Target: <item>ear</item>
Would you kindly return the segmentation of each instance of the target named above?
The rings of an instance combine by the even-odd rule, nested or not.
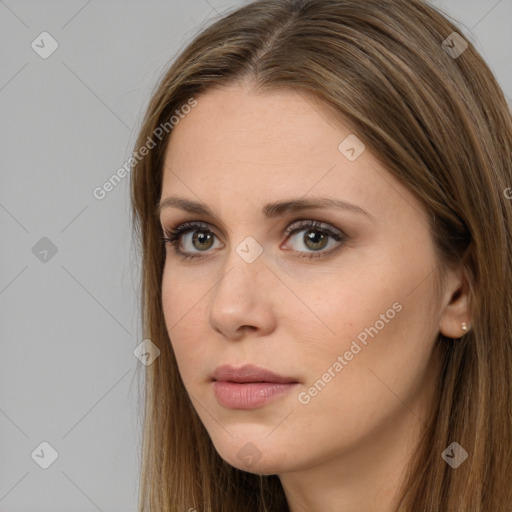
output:
[[[441,314],[439,329],[442,334],[447,337],[456,339],[461,337],[469,331],[471,327],[471,319],[469,316],[469,291],[470,293],[469,281],[462,266],[455,269],[448,271],[443,292],[443,307]],[[465,322],[466,330],[463,329],[463,322]]]

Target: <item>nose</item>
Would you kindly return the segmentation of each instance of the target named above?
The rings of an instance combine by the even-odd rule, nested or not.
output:
[[[253,253],[249,258],[244,250],[251,246],[242,243],[237,247],[233,247],[222,268],[223,273],[218,283],[214,288],[211,295],[211,303],[209,313],[209,323],[214,330],[231,340],[238,340],[248,333],[253,332],[258,336],[268,335],[276,326],[276,310],[275,305],[278,292],[277,286],[278,280],[266,265],[264,252],[252,261]]]

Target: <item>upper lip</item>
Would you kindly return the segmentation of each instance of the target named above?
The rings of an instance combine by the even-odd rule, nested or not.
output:
[[[267,369],[255,366],[247,363],[239,368],[236,368],[230,365],[222,365],[216,368],[211,378],[215,381],[228,381],[241,383],[260,382],[283,383],[297,383],[298,381],[293,378],[279,375]]]

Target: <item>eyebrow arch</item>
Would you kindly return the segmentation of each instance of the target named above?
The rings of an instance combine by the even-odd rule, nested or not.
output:
[[[299,212],[312,209],[325,208],[335,208],[348,210],[360,214],[364,215],[375,221],[375,217],[357,205],[336,199],[327,197],[313,197],[308,199],[302,198],[289,200],[265,204],[262,209],[264,216],[268,218],[273,218],[282,216],[287,214]],[[163,209],[168,208],[177,208],[194,214],[208,216],[213,218],[217,217],[206,204],[191,200],[174,196],[171,196],[157,203],[157,213],[159,216]]]

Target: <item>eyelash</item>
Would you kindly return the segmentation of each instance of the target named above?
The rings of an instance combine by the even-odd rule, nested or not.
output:
[[[304,220],[296,222],[287,228],[286,232],[287,238],[295,233],[306,230],[307,227],[309,231],[317,231],[334,239],[335,241],[340,242],[338,246],[326,252],[322,251],[314,252],[299,257],[311,259],[320,258],[329,255],[342,247],[346,241],[348,237],[324,227],[318,221]],[[205,255],[199,254],[188,254],[179,250],[177,246],[181,236],[187,232],[195,230],[215,235],[205,223],[187,222],[178,225],[171,229],[163,229],[164,233],[162,237],[162,244],[168,243],[172,245],[175,253],[179,255],[184,261],[194,259],[206,257]]]

